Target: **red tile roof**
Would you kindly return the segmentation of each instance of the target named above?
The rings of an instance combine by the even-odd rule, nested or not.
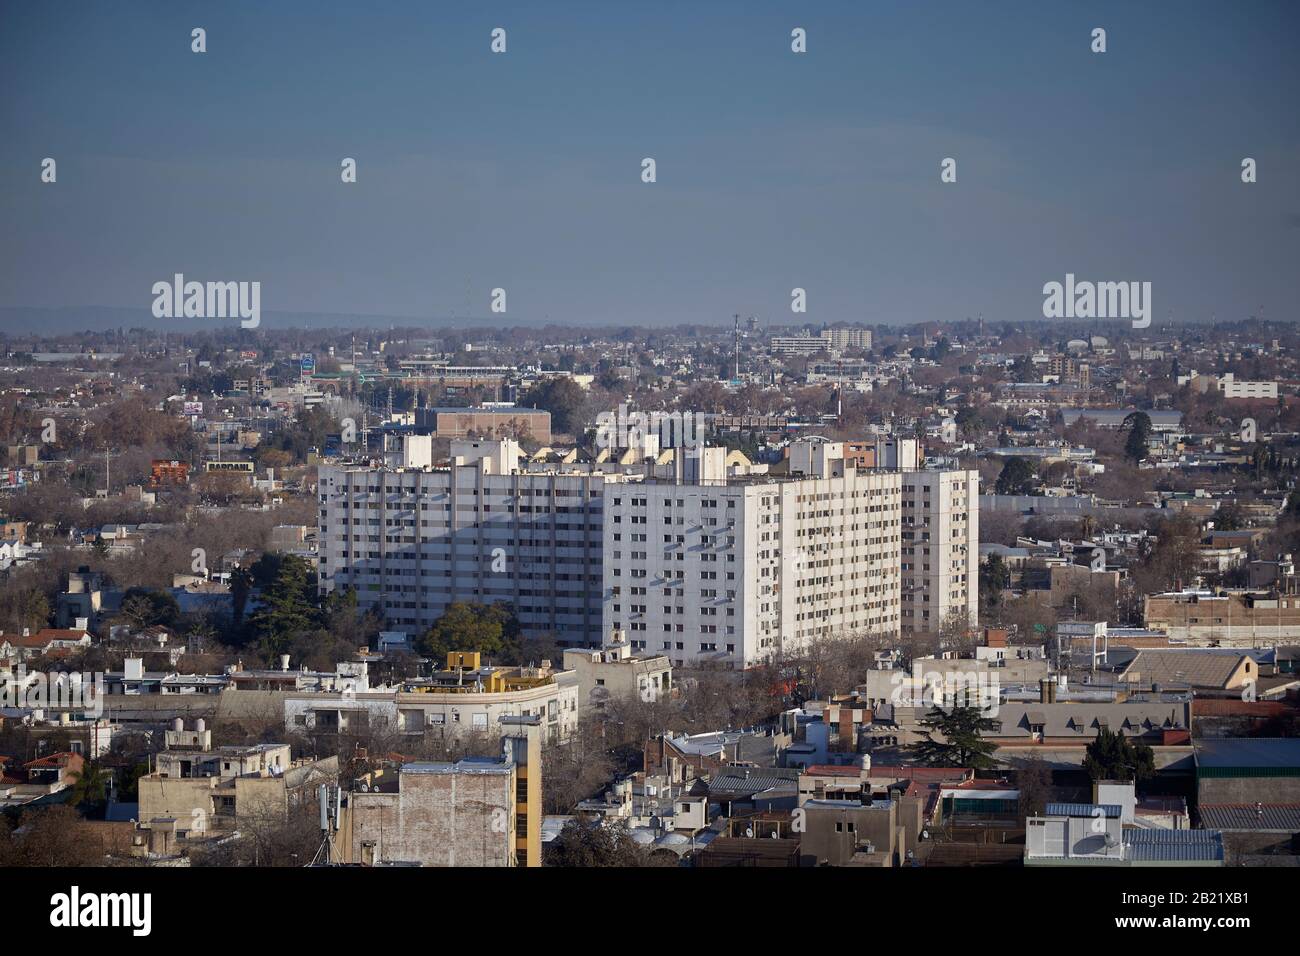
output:
[[[933,783],[963,780],[974,774],[970,768],[944,768],[896,766],[883,765],[870,767],[869,776],[873,778],[893,778],[899,780],[911,780],[921,783]]]
[[[804,770],[804,774],[820,776],[837,776],[859,778],[861,773],[860,768],[853,766],[831,765],[811,765]]]
[[[43,638],[47,640],[80,641],[90,637],[89,633],[84,630],[78,629],[69,629],[43,628],[37,633],[36,637]]]
[[[65,765],[73,758],[79,756],[71,752],[58,752],[29,762],[23,765],[27,768],[54,767],[60,767]]]
[[[7,642],[17,647],[32,648],[44,648],[54,641],[70,641],[79,642],[89,637],[86,631],[71,629],[63,629],[45,628],[32,635],[0,635],[0,643]]]

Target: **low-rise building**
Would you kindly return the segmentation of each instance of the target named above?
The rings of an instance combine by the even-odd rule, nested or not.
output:
[[[671,690],[672,670],[669,658],[661,654],[634,655],[630,644],[619,633],[613,642],[600,649],[585,649],[569,648],[564,651],[564,671],[576,673],[578,680],[580,707],[601,706],[612,698],[635,697],[647,702],[652,702],[668,695]]]
[[[204,839],[234,832],[241,818],[283,818],[292,808],[315,798],[318,785],[335,781],[338,775],[338,758],[293,760],[289,744],[213,747],[211,733],[200,718],[188,732],[179,718],[165,734],[166,749],[156,754],[153,771],[138,780],[140,852],[151,855],[169,855],[175,851],[178,840]]]
[[[501,719],[502,752],[499,757],[466,758],[456,762],[415,762],[404,764],[396,773],[362,777],[349,795],[340,827],[344,861],[368,866],[401,865],[476,867],[541,866],[541,719],[533,717]]]
[[[1123,807],[1117,804],[1049,803],[1043,814],[1029,817],[1026,821],[1024,865],[1088,865],[1141,867],[1150,866],[1224,866],[1224,848],[1222,836],[1218,831],[1127,827],[1123,823]]]
[[[372,730],[405,735],[437,735],[445,739],[468,732],[492,733],[503,717],[539,717],[547,742],[566,740],[578,727],[579,693],[578,675],[571,671],[553,671],[547,661],[536,667],[495,667],[483,664],[478,653],[455,652],[448,655],[447,669],[427,681],[412,681],[397,689],[365,691],[291,692],[284,695],[284,717],[289,733],[364,735]]]

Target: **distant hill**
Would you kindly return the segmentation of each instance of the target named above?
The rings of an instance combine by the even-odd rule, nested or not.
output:
[[[238,329],[238,319],[207,319],[193,318],[157,319],[149,307],[137,308],[103,307],[88,307],[48,309],[29,307],[0,307],[0,333],[14,334],[33,333],[54,335],[88,331],[99,332],[119,328],[144,328],[162,331],[193,332],[225,325]],[[297,313],[266,310],[262,312],[260,329],[365,327],[363,328],[416,327],[442,328],[471,325],[501,325],[501,317],[482,318],[422,317],[325,313]],[[546,324],[542,322],[532,323],[511,317],[510,325]]]

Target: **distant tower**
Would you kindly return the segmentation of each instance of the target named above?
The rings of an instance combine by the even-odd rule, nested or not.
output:
[[[739,315],[734,313],[734,337],[735,359],[735,378],[738,382],[740,378],[740,330]]]

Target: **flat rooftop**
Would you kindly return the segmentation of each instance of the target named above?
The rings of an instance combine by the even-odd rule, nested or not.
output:
[[[1195,758],[1197,767],[1245,769],[1288,769],[1300,776],[1300,738],[1209,738],[1195,741]]]

